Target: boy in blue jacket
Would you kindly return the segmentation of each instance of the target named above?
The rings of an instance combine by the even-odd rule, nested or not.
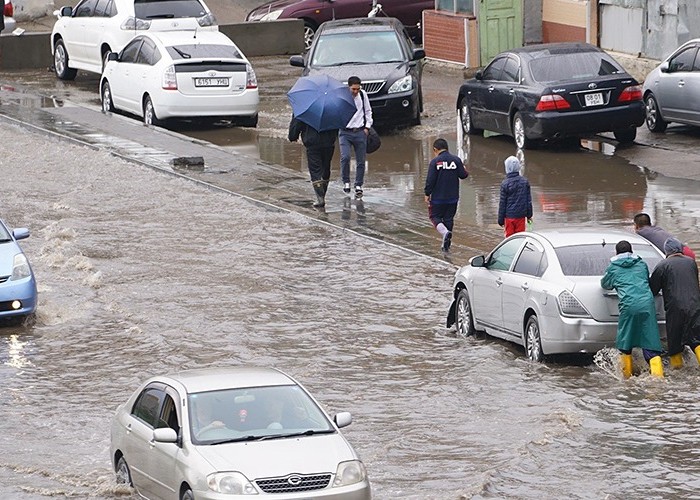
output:
[[[500,189],[500,194],[498,218],[498,222],[499,226],[504,227],[504,234],[506,238],[514,233],[526,231],[526,220],[531,223],[533,212],[530,184],[526,178],[520,175],[521,164],[517,157],[511,155],[504,161],[506,177],[502,182]]]
[[[448,151],[448,145],[445,139],[437,138],[433,145],[434,158],[430,162],[427,174],[424,192],[426,202],[429,208],[429,217],[432,223],[442,237],[442,251],[448,252],[451,244],[453,225],[459,198],[459,180],[467,178],[468,174],[461,159]]]

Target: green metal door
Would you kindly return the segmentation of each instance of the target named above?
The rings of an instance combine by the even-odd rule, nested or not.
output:
[[[479,10],[478,15],[480,50],[481,65],[486,65],[495,55],[504,50],[522,46],[523,40],[523,33],[522,0],[479,0]]]

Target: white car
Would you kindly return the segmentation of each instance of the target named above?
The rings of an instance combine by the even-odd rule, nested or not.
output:
[[[203,0],[81,0],[75,7],[65,6],[54,13],[58,18],[53,27],[51,37],[51,50],[53,55],[55,75],[61,80],[71,80],[75,78],[78,70],[101,74],[108,52],[119,52],[134,36],[144,32],[178,30],[195,30],[218,31],[217,21]]]
[[[331,419],[308,392],[290,376],[271,368],[239,366],[235,367],[191,370],[150,378],[118,409],[112,423],[110,453],[118,483],[131,484],[141,496],[151,499],[194,500],[232,500],[241,498],[363,500],[371,499],[371,489],[363,463],[338,429],[352,422],[351,413],[341,412]]]
[[[479,331],[523,346],[529,359],[538,362],[543,361],[546,355],[573,353],[593,354],[602,348],[615,346],[619,312],[617,292],[602,289],[600,281],[615,252],[615,244],[624,239],[631,243],[633,252],[643,258],[651,273],[657,264],[665,258],[664,254],[646,239],[633,233],[617,229],[568,228],[516,233],[503,241],[486,256],[476,256],[470,259],[470,263],[457,271],[453,286],[453,301],[447,320],[447,328],[456,323],[458,333],[466,337]],[[661,296],[656,296],[656,308],[661,338],[665,338],[665,316]]]
[[[166,32],[141,34],[133,39],[119,54],[110,53],[100,83],[102,107],[105,112],[120,110],[142,117],[145,123],[151,125],[162,125],[165,120],[173,118],[196,118],[214,121],[223,119],[234,121],[244,126],[257,127],[259,97],[256,77],[252,66],[234,43],[221,32],[190,32]]]

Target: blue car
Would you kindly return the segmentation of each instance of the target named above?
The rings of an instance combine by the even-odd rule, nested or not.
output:
[[[0,318],[21,317],[30,315],[35,312],[37,303],[37,288],[35,279],[32,269],[28,260],[17,242],[30,236],[28,228],[17,228],[13,230],[9,230],[4,221],[0,220]]]

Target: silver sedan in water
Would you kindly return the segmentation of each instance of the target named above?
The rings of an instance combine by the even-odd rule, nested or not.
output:
[[[111,429],[111,455],[118,482],[133,485],[141,496],[151,499],[208,500],[230,500],[260,495],[270,499],[300,499],[366,500],[371,498],[371,491],[364,465],[339,430],[353,421],[349,412],[338,413],[332,420],[307,391],[291,377],[275,369],[243,366],[184,371],[147,380],[117,411]]]
[[[541,362],[546,355],[570,353],[593,353],[605,347],[614,346],[618,319],[618,298],[616,292],[601,289],[600,280],[615,252],[615,245],[621,240],[630,241],[634,252],[643,258],[651,271],[665,257],[655,246],[645,239],[633,233],[615,229],[592,229],[570,228],[517,233],[504,240],[487,255],[472,257],[469,264],[456,271],[453,287],[454,298],[447,320],[448,327],[455,323],[458,333],[465,336],[473,334],[478,330],[523,346],[530,360]],[[661,298],[657,296],[656,305],[661,335],[665,337],[665,320]]]

